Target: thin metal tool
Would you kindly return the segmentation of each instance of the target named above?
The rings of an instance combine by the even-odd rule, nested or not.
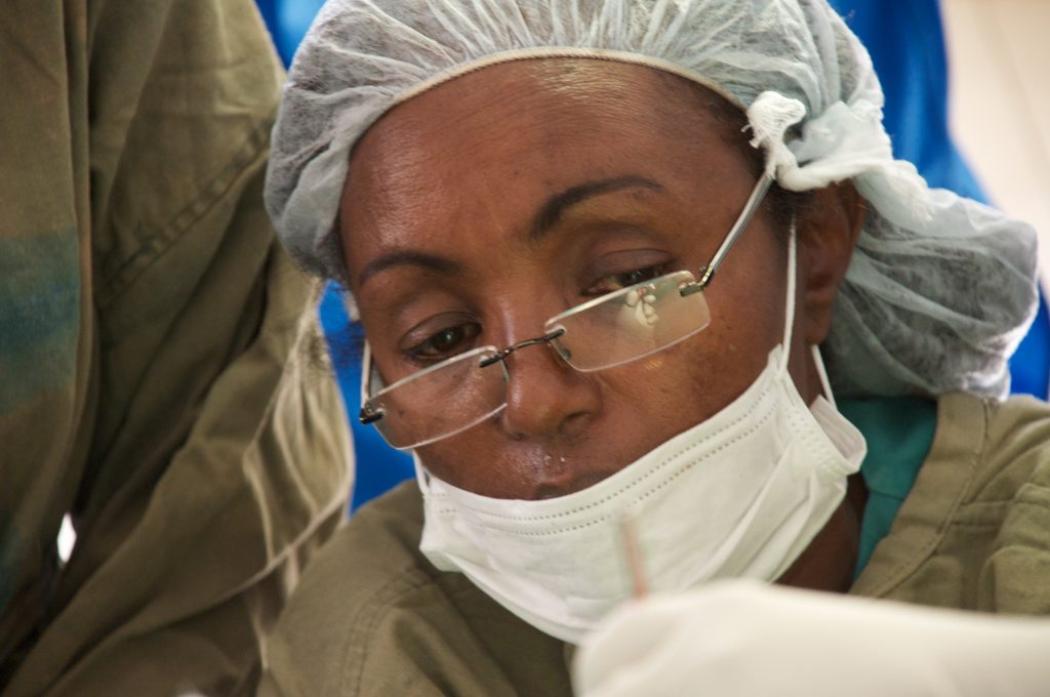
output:
[[[644,565],[638,541],[634,517],[629,514],[625,514],[620,522],[621,537],[624,548],[625,560],[632,582],[632,594],[635,599],[641,599],[647,596],[649,592],[648,586],[644,571]]]

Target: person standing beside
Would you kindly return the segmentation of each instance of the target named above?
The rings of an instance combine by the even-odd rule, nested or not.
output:
[[[0,80],[6,92],[0,111],[0,690],[6,695],[107,695],[236,694],[252,690],[259,663],[259,638],[272,622],[296,579],[306,555],[339,522],[349,487],[350,443],[336,385],[308,362],[314,287],[278,246],[262,205],[262,180],[282,73],[254,4],[247,0],[151,0],[137,3],[17,0],[0,9]],[[68,562],[59,561],[54,540],[67,513],[79,537]]]

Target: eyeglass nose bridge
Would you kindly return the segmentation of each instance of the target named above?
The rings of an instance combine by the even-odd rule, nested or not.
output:
[[[557,328],[541,336],[524,340],[508,346],[490,357],[483,359],[479,363],[479,367],[487,367],[504,360],[513,353],[520,349],[539,344],[548,344],[555,339],[565,334],[565,330],[562,326]]]

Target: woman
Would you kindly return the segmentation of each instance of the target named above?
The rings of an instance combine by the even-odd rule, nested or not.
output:
[[[306,577],[271,648],[269,685],[289,694],[568,694],[567,652],[640,585],[662,592],[684,590],[719,577],[747,577],[794,586],[962,608],[1037,613],[1050,609],[1045,507],[1047,411],[1035,401],[998,401],[1008,385],[1004,362],[1035,308],[1032,230],[944,191],[929,191],[910,165],[893,161],[881,118],[881,92],[863,48],[823,1],[709,2],[520,1],[463,3],[329,2],[297,55],[276,130],[267,201],[285,243],[305,266],[349,285],[367,333],[365,419],[417,459],[418,484],[395,490],[353,521]]]

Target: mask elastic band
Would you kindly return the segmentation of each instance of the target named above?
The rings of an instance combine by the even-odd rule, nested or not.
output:
[[[813,345],[810,347],[815,366],[823,389],[824,395],[830,404],[837,409],[837,404],[833,395],[822,356],[818,345]]]
[[[785,306],[785,321],[783,351],[780,369],[786,371],[791,350],[796,299],[796,279],[797,251],[795,218],[792,217],[789,234],[787,282]]]
[[[430,489],[429,474],[426,470],[421,460],[416,452],[412,450],[413,462],[413,467],[417,483],[421,493],[426,499],[430,494]]]
[[[787,300],[785,312],[784,353],[781,368],[786,370],[791,349],[795,308],[795,299],[797,271],[797,243],[796,224],[793,216],[790,226],[788,258]],[[818,345],[812,345],[810,349],[825,397],[831,405],[837,409],[837,404],[834,398],[820,350]]]

